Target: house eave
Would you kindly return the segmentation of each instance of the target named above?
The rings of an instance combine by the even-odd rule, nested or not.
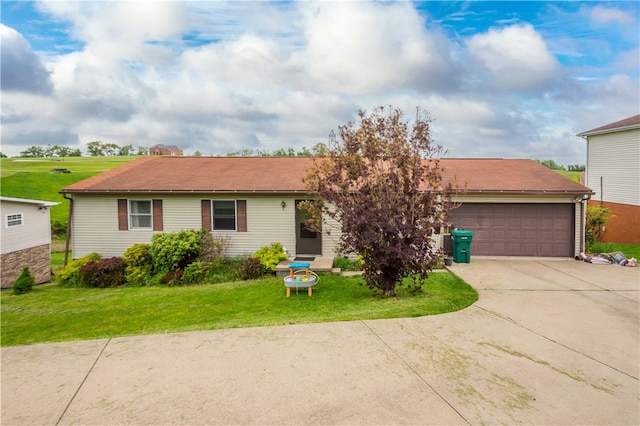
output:
[[[245,189],[239,190],[179,190],[171,189],[157,190],[153,189],[117,190],[63,190],[60,191],[61,194],[83,194],[102,195],[125,194],[174,194],[178,195],[185,194],[240,194],[307,194],[308,192],[304,190],[249,190]]]
[[[583,132],[576,135],[578,137],[584,137],[595,136],[604,134],[613,133],[630,130],[640,129],[640,125],[636,124],[620,127],[615,128],[592,131]]]

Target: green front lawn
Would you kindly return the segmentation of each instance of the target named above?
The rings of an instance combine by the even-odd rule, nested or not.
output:
[[[457,311],[477,301],[477,294],[470,286],[450,272],[432,273],[424,287],[424,293],[414,297],[406,293],[404,288],[399,289],[399,297],[386,299],[374,298],[371,291],[362,284],[362,277],[322,276],[311,297],[301,288],[298,295],[293,288],[291,298],[286,298],[282,279],[276,277],[253,281],[185,287],[156,287],[101,289],[63,288],[56,285],[36,286],[31,293],[17,296],[8,291],[1,293],[1,346],[7,346],[49,342],[107,338],[120,336],[200,330],[370,319],[413,317]]]
[[[606,243],[593,243],[588,245],[586,249],[587,254],[607,253],[620,252],[624,253],[625,257],[629,259],[632,258],[640,259],[640,244],[628,244]]]

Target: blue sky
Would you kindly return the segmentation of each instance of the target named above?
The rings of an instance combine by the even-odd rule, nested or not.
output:
[[[637,1],[609,2],[480,1],[458,2],[367,2],[363,1],[303,2],[178,2],[20,2],[2,1],[2,152],[13,157],[30,145],[60,144],[83,149],[90,140],[148,146],[161,143],[178,145],[186,154],[221,155],[240,149],[299,148],[326,141],[329,131],[355,118],[357,111],[385,104],[403,108],[409,118],[418,105],[432,114],[434,139],[448,150],[448,157],[491,157],[553,159],[562,164],[585,163],[585,145],[574,134],[640,113],[640,7]]]

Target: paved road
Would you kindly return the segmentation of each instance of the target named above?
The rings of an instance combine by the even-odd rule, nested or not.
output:
[[[430,317],[225,330],[119,338],[90,341],[2,348],[2,424],[464,424],[564,424],[640,425],[639,346],[640,268],[593,265],[571,260],[530,259],[508,260],[474,258],[471,264],[455,264],[451,269],[479,290],[479,302],[463,311]]]

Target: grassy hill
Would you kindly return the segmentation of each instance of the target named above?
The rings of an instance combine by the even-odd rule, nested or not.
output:
[[[3,196],[43,200],[61,203],[51,208],[51,222],[57,222],[66,223],[68,214],[69,202],[58,193],[62,188],[79,181],[139,158],[139,156],[117,156],[113,157],[72,157],[63,159],[27,158],[1,158],[0,163],[1,172],[0,179],[0,194]],[[53,174],[49,172],[55,168],[67,168],[72,173]]]
[[[557,170],[555,171],[566,177],[572,180],[577,183],[580,183],[580,172],[576,171],[569,171]]]

